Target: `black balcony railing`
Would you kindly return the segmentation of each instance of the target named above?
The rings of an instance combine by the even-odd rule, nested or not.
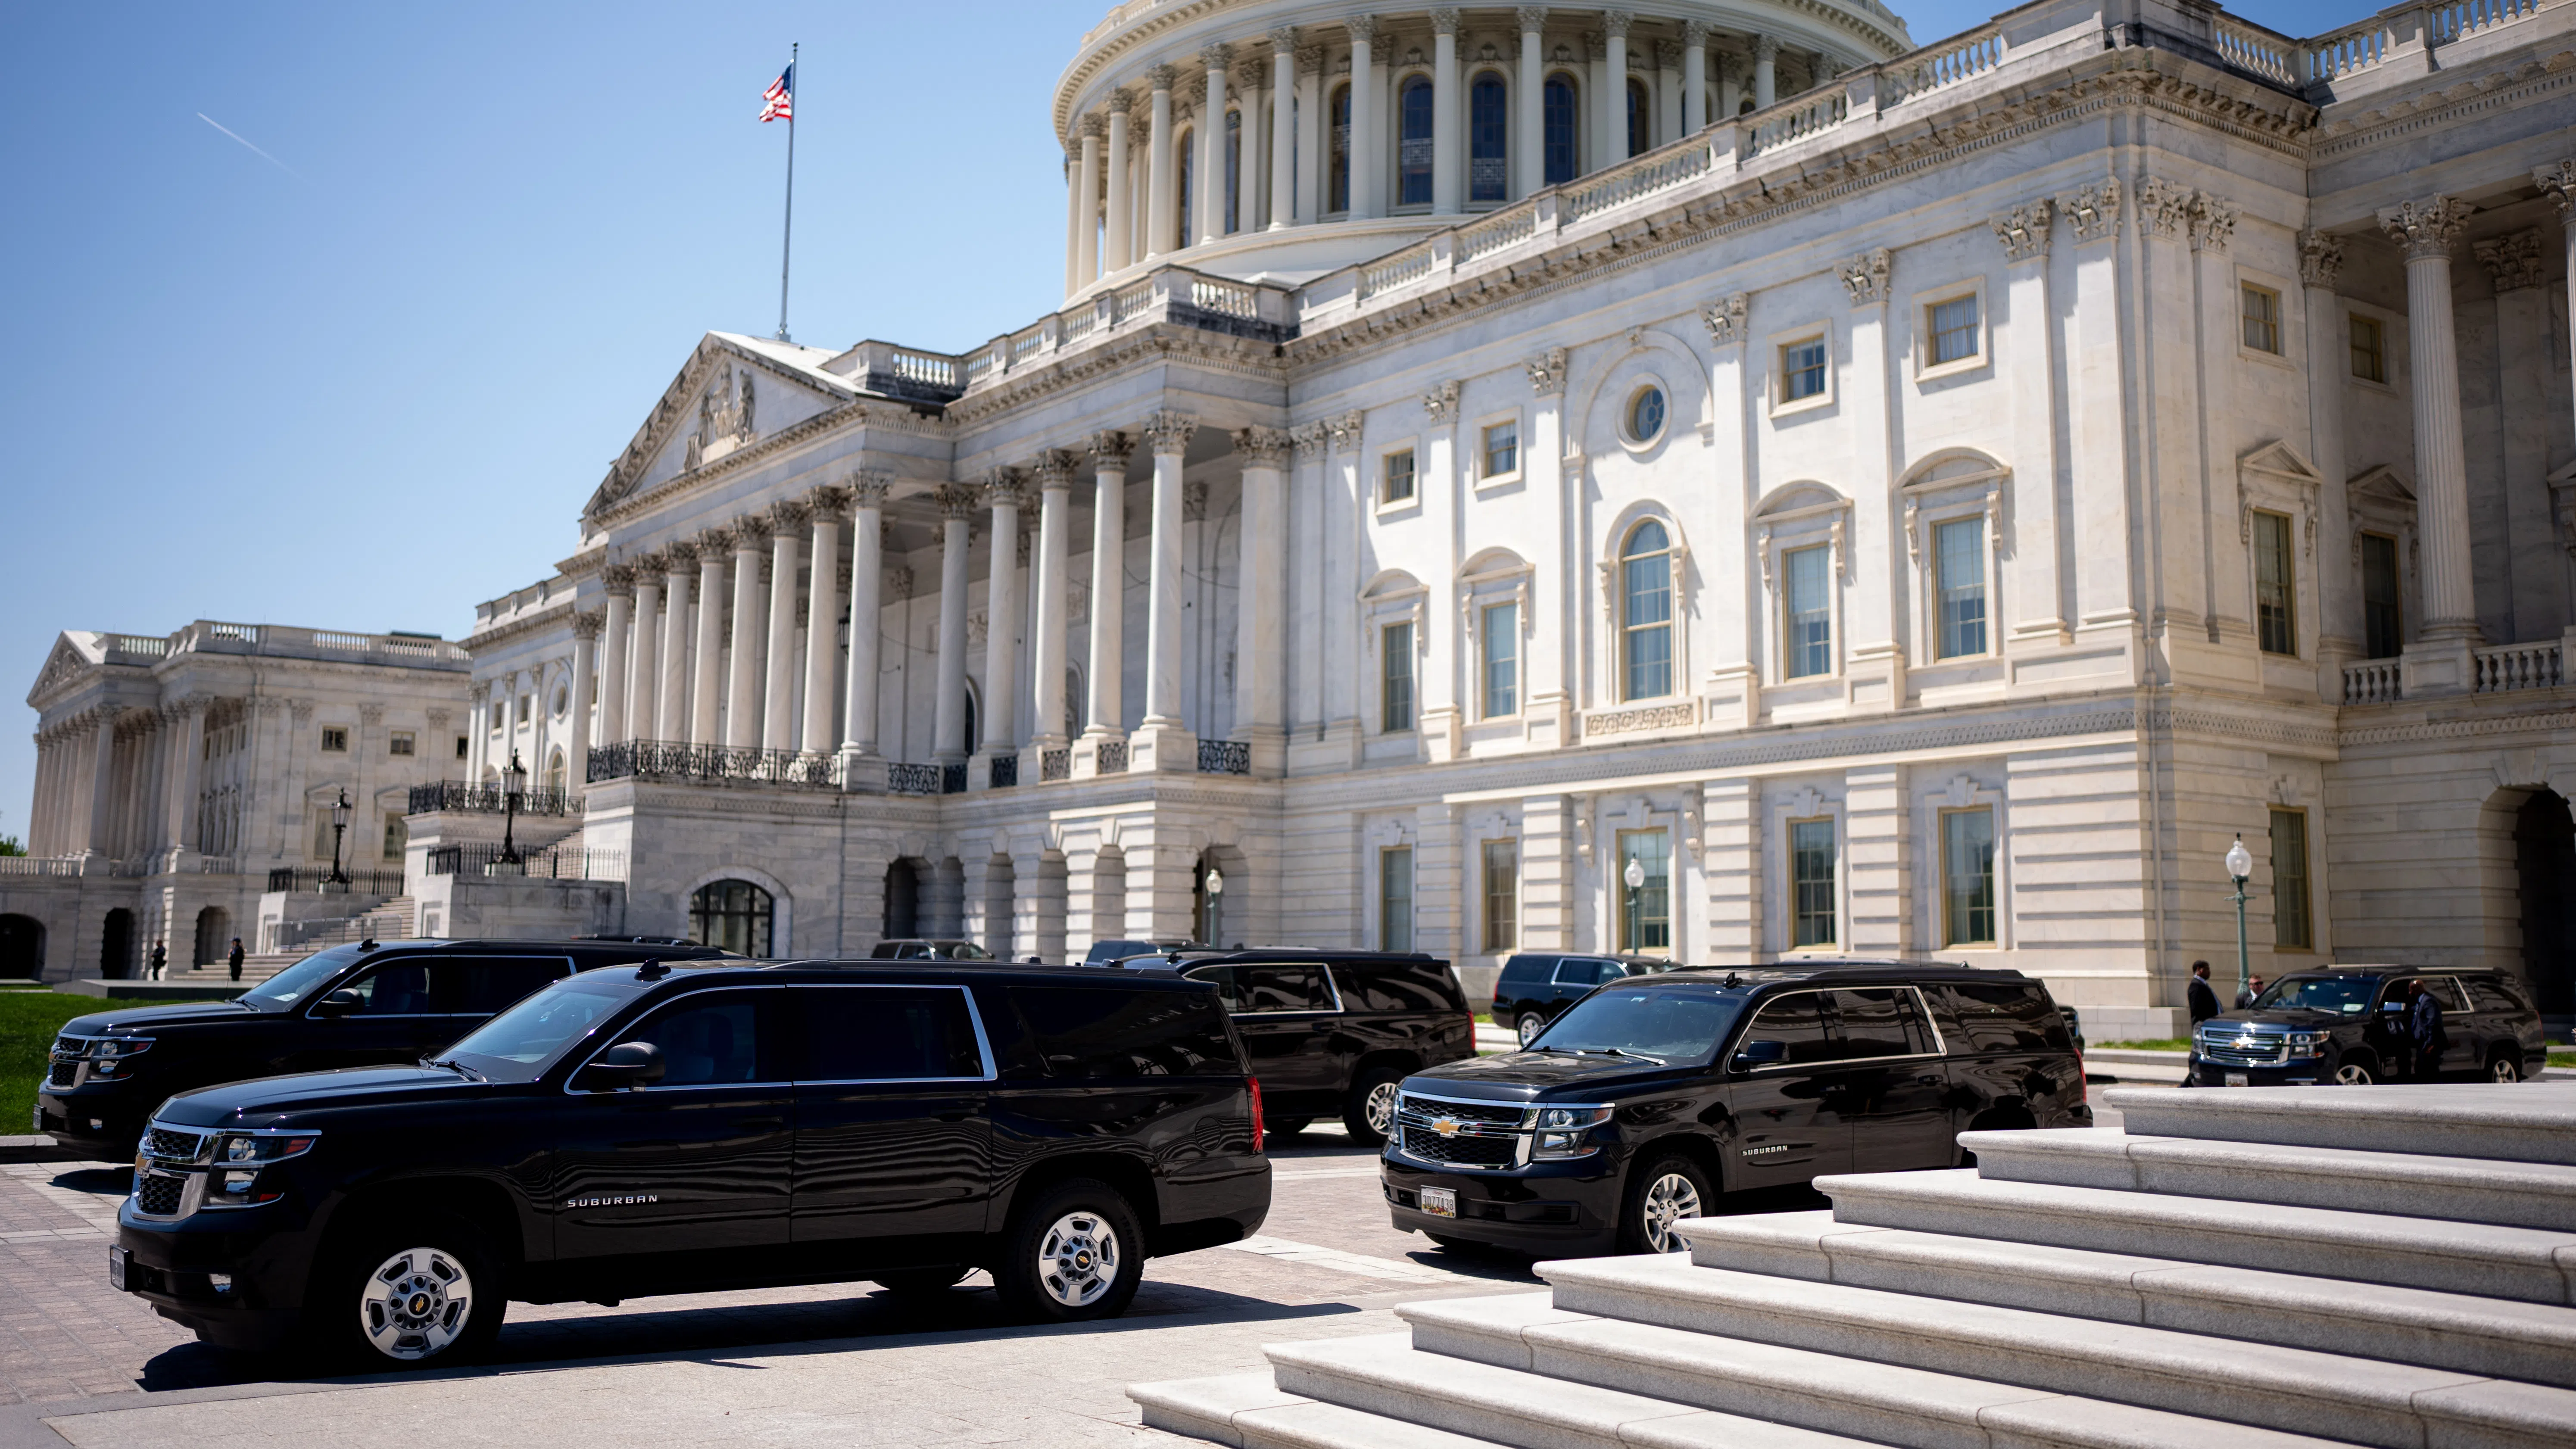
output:
[[[968,765],[962,762],[942,766],[940,792],[944,794],[962,794],[968,790]]]
[[[319,889],[330,883],[332,872],[329,867],[284,867],[271,869],[268,873],[267,890],[271,892],[294,892]],[[404,877],[402,871],[366,870],[351,869],[342,871],[349,893],[377,895],[397,895],[402,894]]]
[[[889,762],[886,766],[888,791],[893,794],[916,795],[934,795],[941,792],[942,772],[939,765],[896,762]]]
[[[485,876],[504,875],[551,879],[623,879],[623,852],[575,847],[518,850],[515,864],[506,860],[503,846],[489,842],[436,847],[427,853],[426,874],[433,875]]]
[[[1197,772],[1202,773],[1249,775],[1249,746],[1247,742],[1214,740],[1202,740],[1198,742],[1197,761]]]
[[[1019,757],[1014,755],[998,755],[991,758],[988,779],[988,787],[997,789],[1014,787],[1018,784]]]
[[[1096,774],[1124,773],[1128,769],[1129,751],[1128,742],[1123,740],[1104,740],[1096,748]]]
[[[739,782],[837,790],[843,781],[838,756],[831,754],[659,741],[633,740],[597,747],[590,752],[587,778],[590,784],[622,779]]]
[[[413,815],[438,812],[506,813],[505,791],[498,785],[485,785],[459,781],[441,781],[409,787],[408,813]],[[517,814],[536,816],[562,816],[574,809],[568,791],[557,789],[530,789],[519,792]],[[594,765],[593,778],[598,778]]]
[[[1069,779],[1071,752],[1070,747],[1042,750],[1040,777],[1042,783]]]

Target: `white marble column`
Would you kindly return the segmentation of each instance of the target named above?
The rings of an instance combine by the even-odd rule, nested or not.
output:
[[[761,580],[764,549],[773,531],[768,516],[754,513],[736,521],[734,535],[731,644],[727,673],[727,709],[723,729],[724,741],[729,747],[754,748],[762,745],[763,693],[762,659],[768,627],[768,593]]]
[[[2349,372],[2344,313],[2336,290],[2343,258],[2343,239],[2323,232],[2303,232],[2297,237],[2306,335],[2309,458],[2322,478],[2318,558],[2329,561],[2350,557],[2353,527],[2345,492],[2346,469],[2343,406]],[[2320,599],[2318,649],[2320,698],[2327,704],[2342,704],[2342,666],[2362,653],[2363,621],[2357,569],[2330,566],[2317,570]]]
[[[882,511],[891,483],[886,475],[865,470],[853,477],[850,488],[853,511],[849,592],[851,621],[841,750],[845,764],[877,754],[878,698],[882,600]]]
[[[1578,174],[1587,174],[1606,165],[1611,154],[1610,129],[1605,120],[1611,87],[1608,66],[1608,48],[1606,35],[1594,30],[1583,35],[1586,57],[1586,82],[1583,88],[1583,101],[1594,113],[1580,124],[1581,140]]]
[[[1439,7],[1430,12],[1435,34],[1433,81],[1433,210],[1440,215],[1456,214],[1463,209],[1463,113],[1457,45],[1462,13],[1455,7]]]
[[[1031,642],[1034,726],[1029,747],[1037,759],[1023,759],[1021,782],[1037,783],[1042,777],[1044,750],[1065,747],[1066,684],[1068,637],[1070,487],[1078,456],[1068,450],[1050,450],[1038,460],[1040,513],[1033,572],[1036,603],[1035,633]]]
[[[1279,26],[1270,31],[1272,78],[1270,92],[1272,119],[1270,162],[1270,230],[1284,230],[1294,222],[1296,209],[1296,74],[1295,69],[1296,31],[1294,26]]]
[[[1019,518],[1024,488],[1018,469],[996,467],[987,477],[983,495],[992,512],[987,585],[987,624],[981,742],[977,752],[992,757],[1016,754],[1016,687],[1020,673],[1017,642],[1022,616],[1018,580]]]
[[[1128,96],[1122,89],[1110,95],[1104,124],[1107,173],[1105,199],[1105,255],[1100,272],[1104,276],[1124,268],[1132,258],[1130,224],[1133,211],[1130,169],[1131,147],[1128,132]]]
[[[805,694],[802,727],[795,747],[807,754],[828,753],[836,742],[832,727],[836,698],[836,670],[840,652],[836,636],[841,597],[838,579],[840,522],[848,506],[848,489],[826,484],[811,490],[807,498],[811,519],[807,644],[804,662]]]
[[[1178,220],[1178,158],[1173,147],[1172,88],[1178,74],[1174,66],[1160,63],[1148,71],[1151,105],[1147,152],[1148,194],[1149,201],[1147,234],[1138,250],[1148,260],[1174,249]]]
[[[599,613],[579,612],[572,618],[572,684],[566,746],[566,785],[568,798],[578,799],[588,780],[588,758],[593,742],[592,719],[594,698],[592,682],[597,665],[597,652],[604,621]]]
[[[1089,608],[1088,690],[1086,741],[1123,738],[1123,606],[1125,537],[1124,524],[1125,473],[1134,441],[1122,432],[1095,433],[1089,444],[1095,475],[1095,525],[1091,560],[1092,584]]]
[[[213,701],[205,696],[187,696],[173,702],[176,713],[170,730],[172,755],[165,779],[163,838],[173,850],[194,850],[200,846],[196,831],[201,764],[204,752],[205,712]]]
[[[1287,431],[1255,426],[1235,432],[1233,442],[1242,462],[1242,514],[1238,535],[1240,588],[1235,673],[1235,739],[1249,742],[1253,775],[1273,779],[1283,772],[1285,760],[1285,677],[1286,549],[1278,544],[1288,536],[1285,475],[1292,443]]]
[[[801,501],[787,500],[773,504],[768,518],[772,531],[769,587],[765,610],[766,636],[759,742],[763,750],[792,750],[795,725],[793,703],[798,663],[794,650],[797,580],[802,561],[803,531],[811,521],[811,508]]]
[[[2479,640],[2468,514],[2468,495],[2450,265],[2474,206],[2451,197],[2438,195],[2379,212],[2382,227],[2405,251],[2424,624],[2419,632],[2425,640]]]
[[[1379,25],[1373,14],[1352,16],[1344,23],[1352,49],[1350,90],[1349,191],[1347,215],[1351,220],[1384,216],[1385,210],[1380,104],[1384,90],[1382,69],[1373,52]]]
[[[693,739],[689,694],[691,682],[689,652],[692,603],[699,553],[696,541],[674,542],[664,549],[666,568],[663,593],[664,618],[660,651],[660,679],[655,721],[657,739],[682,744]]]
[[[1604,117],[1602,164],[1606,166],[1626,159],[1630,154],[1627,118],[1629,73],[1627,63],[1628,34],[1634,18],[1631,12],[1607,9],[1603,14],[1606,77],[1602,90]]]
[[[1685,21],[1682,28],[1681,111],[1683,136],[1696,135],[1708,125],[1706,45],[1709,29],[1705,21]]]
[[[1768,108],[1776,102],[1776,58],[1779,46],[1778,39],[1768,35],[1756,35],[1753,41],[1754,69],[1754,97],[1757,110]]]
[[[1543,33],[1548,11],[1545,5],[1522,5],[1516,11],[1520,32],[1518,79],[1512,95],[1514,129],[1510,144],[1515,200],[1541,189],[1545,183],[1544,137],[1544,68]]]
[[[1315,224],[1323,214],[1326,158],[1325,129],[1326,89],[1322,72],[1324,48],[1320,46],[1301,47],[1296,56],[1296,168],[1295,220],[1298,225]]]
[[[721,744],[720,711],[725,698],[726,678],[724,672],[727,556],[735,546],[735,533],[729,527],[703,529],[699,538],[699,569],[695,625],[695,658],[692,673],[690,742],[702,745]]]
[[[968,486],[951,484],[939,488],[933,496],[942,516],[942,547],[935,685],[933,757],[941,765],[962,764],[969,752],[965,721],[969,550],[976,491]]]
[[[1146,573],[1149,603],[1145,714],[1135,738],[1134,769],[1195,770],[1194,743],[1182,718],[1183,552],[1185,451],[1197,424],[1189,414],[1163,410],[1148,418],[1145,431],[1152,458],[1151,531]]]
[[[2569,314],[2567,321],[2572,366],[2576,366],[2576,159],[2564,159],[2552,165],[2534,169],[2533,182],[2554,206],[2562,231],[2563,264],[2562,278],[2566,285]]]
[[[1099,264],[1101,207],[1103,118],[1097,114],[1083,115],[1079,124],[1080,147],[1075,179],[1077,203],[1074,272],[1069,294],[1090,286],[1100,274]]]
[[[1718,115],[1715,119],[1732,119],[1739,113],[1743,99],[1745,57],[1731,50],[1718,55],[1716,71],[1718,78]]]
[[[662,600],[664,559],[657,553],[640,556],[634,564],[634,606],[631,622],[631,656],[627,674],[624,713],[626,739],[658,740],[655,711],[659,681],[658,644],[661,621],[658,615]]]
[[[1235,132],[1237,176],[1233,224],[1237,232],[1247,234],[1260,230],[1262,203],[1267,194],[1267,148],[1262,141],[1265,115],[1264,67],[1258,60],[1246,60],[1236,70],[1239,124]]]
[[[603,580],[606,597],[604,620],[602,674],[600,693],[600,739],[603,744],[616,744],[630,737],[625,733],[629,656],[632,645],[632,621],[636,581],[633,566],[621,564],[604,569]]]
[[[1064,294],[1068,299],[1080,286],[1079,264],[1084,206],[1077,148],[1067,150],[1063,164],[1066,194],[1066,230],[1064,253]]]
[[[1196,136],[1196,196],[1193,209],[1198,244],[1211,243],[1223,237],[1227,229],[1225,179],[1225,124],[1227,73],[1234,55],[1230,45],[1220,42],[1204,46],[1198,54],[1203,68],[1206,89]]]
[[[83,854],[104,855],[111,852],[115,801],[115,711],[102,709],[94,728],[87,784],[87,826],[83,836]]]

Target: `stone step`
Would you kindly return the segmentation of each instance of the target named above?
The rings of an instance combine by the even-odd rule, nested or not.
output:
[[[2457,1157],[2150,1136],[2113,1128],[1963,1132],[1959,1144],[1973,1152],[1982,1178],[2397,1214],[2419,1217],[2576,1231],[2576,1164],[2470,1160]]]
[[[1631,1446],[1667,1446],[1671,1449],[1865,1449],[1861,1441],[1804,1427],[1714,1411],[1613,1388],[1421,1350],[1406,1332],[1265,1347],[1279,1391],[1395,1420],[1523,1449],[1627,1449]]]
[[[1268,1371],[1130,1386],[1126,1395],[1139,1404],[1146,1427],[1246,1449],[1490,1449],[1492,1442],[1284,1393],[1276,1389],[1273,1373]]]
[[[1819,1177],[1814,1186],[1834,1199],[1834,1217],[1840,1222],[2112,1252],[2532,1302],[2576,1305],[2576,1233],[2295,1206],[1982,1179],[1974,1169]]]
[[[1477,1362],[1492,1372],[1527,1370],[1548,1382],[1601,1385],[1646,1402],[1690,1406],[1803,1431],[1914,1449],[1989,1449],[2006,1444],[2075,1449],[2317,1449],[2330,1440],[2023,1386],[1551,1307],[1546,1295],[1512,1295],[1405,1305],[1396,1311],[1413,1325],[1415,1349],[1443,1363]],[[1667,1271],[1690,1266],[1678,1257],[1634,1261]],[[1381,1374],[1402,1372],[1391,1361]]]
[[[2576,1437],[2576,1390],[2133,1324],[1701,1267],[1682,1256],[1654,1256],[1545,1263],[1541,1269],[1561,1310],[1918,1370],[1996,1385],[2034,1389],[2390,1449],[2559,1449]]]
[[[2576,1083],[2550,1081],[2499,1085],[2472,1084],[2288,1087],[2171,1091],[2142,1088],[2107,1088],[2103,1100],[2123,1114],[2125,1127],[2132,1134],[2539,1163],[2576,1163]]]
[[[1689,1221],[1679,1226],[1699,1266],[1999,1305],[2262,1342],[2576,1388],[2576,1309],[2106,1252],[1839,1223],[1822,1210]]]

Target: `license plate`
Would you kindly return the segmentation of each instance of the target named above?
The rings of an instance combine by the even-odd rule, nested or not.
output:
[[[112,1286],[120,1291],[127,1288],[129,1252],[118,1245],[108,1248],[108,1275]]]
[[[2250,1085],[2248,1074],[2239,1072],[2224,1073],[2224,1085],[2232,1087],[2242,1087]]]
[[[1429,1215],[1453,1219],[1457,1217],[1456,1190],[1444,1188],[1424,1188],[1419,1191],[1418,1201],[1420,1210]]]

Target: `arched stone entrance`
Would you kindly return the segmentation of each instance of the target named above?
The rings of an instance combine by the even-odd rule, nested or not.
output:
[[[206,906],[198,912],[194,934],[194,950],[190,964],[197,965],[226,961],[232,932],[229,913],[224,907]]]
[[[42,923],[32,917],[16,914],[0,914],[0,979],[38,979],[43,965],[45,933]]]
[[[2544,1017],[2563,1032],[2569,1019],[2576,1016],[2576,817],[2571,817],[2568,801],[2551,789],[2535,790],[2517,811],[2513,833],[2521,911],[2523,968]]]
[[[122,979],[130,975],[134,953],[134,916],[131,910],[119,907],[107,911],[103,923],[99,963],[101,977],[107,979]]]
[[[905,857],[890,863],[885,876],[881,939],[905,939],[920,937],[920,874],[927,862]]]

